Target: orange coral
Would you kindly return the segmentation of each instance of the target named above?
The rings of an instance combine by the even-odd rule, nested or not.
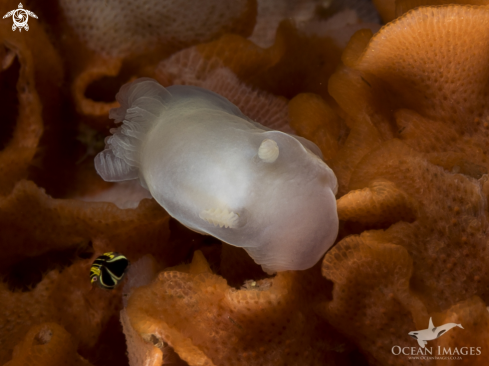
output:
[[[8,361],[14,345],[19,343],[31,326],[44,322],[55,322],[62,325],[70,332],[77,347],[79,342],[82,350],[86,351],[94,346],[102,329],[113,313],[120,305],[120,291],[110,292],[104,292],[98,289],[92,289],[86,278],[90,267],[90,262],[82,261],[61,272],[56,270],[49,272],[33,291],[25,292],[11,292],[3,282],[0,289],[0,301],[3,307],[0,321],[3,326],[3,330],[0,340],[2,347],[0,354],[0,363]],[[78,291],[71,291],[74,286]]]
[[[121,321],[126,338],[129,361],[131,365],[137,365],[160,366],[163,361],[163,354],[160,348],[146,340],[134,330],[128,317],[126,310],[121,310]]]
[[[335,173],[339,183],[338,196],[342,195],[348,191],[349,180],[353,170],[365,155],[379,145],[383,141],[378,129],[373,124],[364,111],[353,117],[347,116],[343,119],[323,100],[313,94],[300,94],[290,101],[289,110],[289,115],[292,127],[296,129],[300,135],[309,139],[317,144],[325,155],[328,164]],[[344,115],[344,111],[338,111]],[[351,109],[347,111],[352,114]]]
[[[324,260],[322,269],[323,275],[334,282],[333,300],[319,307],[319,312],[333,325],[345,333],[368,353],[372,363],[389,364],[399,364],[390,350],[393,345],[410,346],[412,341],[407,335],[410,330],[421,329],[422,320],[427,319],[426,309],[420,300],[414,296],[409,288],[409,282],[412,271],[412,261],[408,253],[402,246],[390,244],[382,244],[360,237],[351,236],[342,241],[328,253]]]
[[[76,349],[76,344],[68,332],[55,323],[44,323],[32,327],[27,333],[22,342],[18,344],[14,350],[14,355],[12,361],[6,363],[5,366],[26,365],[42,365],[49,366],[61,364],[67,364],[75,366],[88,366],[93,365],[77,354]]]
[[[291,127],[295,129],[299,135],[306,137],[317,144],[321,148],[324,160],[329,160],[337,154],[342,140],[342,135],[346,135],[346,126],[343,121],[334,111],[322,98],[315,94],[309,94],[303,93],[298,95],[289,102],[289,114]]]
[[[474,164],[487,167],[487,137],[488,131],[486,99],[488,91],[486,85],[489,70],[485,61],[489,44],[485,38],[480,38],[480,34],[485,31],[485,24],[489,15],[489,10],[485,7],[457,6],[453,5],[434,8],[420,8],[405,15],[387,26],[377,35],[369,40],[367,36],[353,38],[343,57],[343,61],[351,68],[357,71],[372,87],[370,93],[376,93],[376,89],[381,89],[383,93],[368,97],[368,93],[362,93],[362,103],[367,103],[367,98],[379,100],[383,95],[390,96],[382,100],[396,113],[372,113],[371,118],[383,118],[385,124],[395,124],[397,135],[410,146],[427,153],[451,151],[465,155],[465,159]],[[341,92],[332,84],[332,94],[337,95]],[[405,37],[402,43],[396,40],[400,33]],[[410,32],[416,28],[416,37],[411,37]],[[368,41],[368,46],[363,50],[361,45]],[[456,26],[450,19],[457,18]],[[407,52],[412,56],[406,57]]]
[[[182,359],[190,365],[219,365],[260,363],[274,365],[280,364],[299,365],[322,365],[326,363],[333,365],[345,362],[345,355],[334,349],[341,344],[335,339],[334,331],[321,321],[312,313],[308,283],[308,278],[318,267],[305,273],[283,273],[270,280],[264,280],[248,283],[246,288],[238,290],[229,287],[224,279],[212,273],[203,255],[197,250],[190,265],[161,272],[156,280],[149,285],[135,289],[130,296],[127,308],[127,314],[134,329],[140,334],[150,334],[172,346]]]
[[[130,1],[116,2],[109,1],[99,6],[98,1],[78,3],[59,0],[59,11],[63,20],[61,28],[78,44],[78,49],[64,39],[63,45],[81,58],[71,62],[76,73],[72,89],[74,100],[80,113],[93,117],[106,117],[109,109],[113,107],[113,103],[92,99],[86,95],[91,84],[112,77],[119,76],[123,82],[127,82],[130,77],[152,75],[151,65],[155,65],[157,61],[169,55],[177,49],[214,39],[225,33],[249,35],[253,29],[256,13],[256,0],[241,0],[230,3],[224,3],[217,1],[198,4],[188,0],[170,1],[148,1],[136,4]],[[109,21],[111,32],[105,31]],[[142,59],[145,63],[144,67],[139,67]],[[97,118],[99,126],[104,120]],[[205,23],[205,30],[201,30]]]
[[[481,194],[481,182],[460,174],[447,173],[441,168],[433,165],[397,140],[386,142],[382,147],[365,158],[362,165],[354,171],[350,184],[353,191],[340,199],[338,203],[339,208],[349,204],[350,213],[347,218],[354,221],[371,220],[368,216],[378,211],[374,205],[370,204],[370,195],[379,196],[370,188],[360,195],[355,189],[362,188],[375,179],[381,178],[393,183],[398,189],[388,192],[388,196],[383,198],[385,207],[395,203],[399,215],[408,215],[413,213],[416,219],[412,224],[401,220],[384,231],[366,233],[380,242],[403,245],[414,259],[414,270],[411,285],[421,293],[427,306],[434,310],[442,310],[457,302],[477,294],[485,299],[489,295],[486,283],[489,279],[484,269],[487,258],[485,234],[487,224],[485,207],[487,198]],[[389,219],[389,209],[383,213],[382,219]],[[385,162],[386,155],[390,157],[390,163]],[[449,291],[439,284],[449,285]],[[354,195],[359,196],[354,200],[349,198]]]
[[[427,153],[429,160],[450,170],[460,171],[478,178],[487,172],[486,115],[485,95],[487,67],[484,58],[486,45],[477,40],[484,28],[487,7],[447,6],[435,8],[436,12],[423,7],[411,12],[387,26],[373,38],[369,30],[358,31],[352,38],[342,57],[344,63],[329,80],[329,91],[341,108],[335,111],[351,130],[341,149],[329,162],[338,177],[341,194],[347,193],[351,171],[364,156],[383,141],[398,137],[417,150]],[[295,125],[310,125],[305,116],[307,106],[301,107],[301,103],[295,103]],[[471,38],[455,46],[461,50],[453,54],[450,38],[456,33]],[[324,142],[318,140],[318,136],[302,127],[304,135],[324,147]],[[319,120],[327,121],[339,119],[329,112],[322,111]],[[463,19],[454,29],[448,19],[453,17]],[[410,37],[410,32],[416,28],[417,39]],[[469,52],[472,56],[468,64],[464,58]],[[479,31],[472,32],[474,23],[479,25]],[[406,41],[399,43],[398,37],[406,37]],[[420,57],[406,57],[406,52]],[[431,46],[434,42],[440,46],[435,49]],[[445,63],[455,55],[454,62]],[[436,18],[444,21],[432,22]]]
[[[231,69],[239,79],[250,85],[266,90],[274,94],[289,97],[301,91],[316,92],[327,98],[327,81],[333,72],[340,58],[342,49],[330,36],[308,36],[288,22],[283,22],[278,29],[274,45],[264,50],[242,37],[227,35],[216,41],[209,43],[195,46],[177,53],[160,65],[160,81],[165,85],[171,83],[174,74],[181,75],[188,69],[197,79],[204,78],[206,74],[217,68],[224,67]],[[294,57],[298,54],[302,54],[301,58]]]
[[[391,21],[395,19],[396,17],[396,0],[372,0],[375,5],[381,16],[383,21],[386,23]]]
[[[464,172],[472,171],[477,179],[486,171],[484,124],[475,120],[485,116],[484,87],[479,76],[485,74],[481,48],[472,48],[471,66],[460,68],[455,73],[453,66],[443,64],[443,52],[451,52],[441,47],[412,60],[397,56],[401,51],[398,41],[391,42],[398,29],[410,29],[407,25],[413,22],[419,30],[427,27],[433,30],[418,33],[434,39],[407,41],[402,46],[414,48],[414,54],[436,39],[443,45],[447,44],[446,37],[454,31],[431,21],[433,14],[439,15],[443,21],[448,14],[463,18],[455,31],[462,32],[470,26],[465,21],[465,16],[482,25],[488,12],[486,8],[447,6],[429,10],[422,8],[409,13],[383,29],[378,35],[370,40],[363,52],[359,45],[369,40],[360,34],[353,38],[343,57],[345,63],[355,70],[341,69],[331,81],[332,95],[341,97],[339,105],[348,106],[347,89],[339,89],[341,79],[352,87],[352,94],[358,93],[361,104],[368,106],[374,104],[370,100],[379,104],[379,97],[391,93],[387,101],[395,111],[390,113],[369,108],[363,112],[368,121],[379,121],[373,125],[380,131],[395,121],[400,129],[399,137],[409,145],[426,154],[431,162],[440,162],[449,171],[460,171],[460,166],[450,166],[450,163],[465,161]],[[348,184],[349,189],[364,188],[375,179],[386,179],[401,189],[401,193],[389,192],[390,204],[399,205],[394,202],[408,191],[408,201],[403,197],[404,212],[409,216],[414,206],[418,206],[414,226],[428,225],[430,233],[414,229],[416,241],[437,242],[437,248],[445,248],[453,258],[460,251],[458,243],[467,241],[473,246],[468,252],[484,256],[482,240],[485,224],[483,209],[486,200],[480,194],[481,186],[460,175],[453,176],[433,166],[399,143],[394,141],[366,157],[356,168]],[[374,209],[365,194],[359,199],[351,199],[346,196],[339,202],[340,211],[349,206],[358,212],[354,221],[361,221],[360,215],[371,222]],[[458,301],[476,293],[484,297],[484,285],[470,284],[453,282],[450,264],[448,268],[440,269],[440,274],[445,273],[450,284],[461,295],[450,300]],[[446,295],[442,295],[435,288],[439,287],[436,281],[427,286],[432,289],[430,302],[435,301],[443,308],[450,304]],[[464,268],[462,277],[479,278],[481,269],[471,264],[472,271],[468,274]],[[424,268],[431,267],[426,261],[429,255],[422,253],[423,261],[418,267],[415,256],[415,275]],[[444,136],[452,136],[457,144],[444,143]],[[458,79],[467,86],[461,90],[455,88]],[[444,99],[447,87],[450,91],[450,102]],[[407,227],[404,223],[404,240],[413,236],[406,233]],[[443,152],[453,153],[449,158],[441,158]],[[461,49],[456,53],[462,57],[468,52]],[[424,188],[416,194],[412,189],[416,186]],[[361,205],[366,205],[367,211],[361,215]],[[383,219],[393,219],[385,210]],[[464,43],[462,47],[473,47],[471,42]],[[386,232],[395,232],[400,223]],[[383,52],[375,52],[375,60],[372,52],[380,47]],[[427,278],[420,273],[420,279],[414,283],[421,283],[421,277]],[[461,107],[466,113],[456,113]],[[467,98],[465,93],[470,93],[473,97]],[[406,108],[416,108],[417,113]],[[473,166],[482,166],[478,171]],[[391,237],[384,242],[393,242]],[[386,132],[382,138],[389,138]],[[468,37],[476,37],[469,32]],[[350,196],[359,194],[353,191]],[[396,237],[403,237],[399,232]],[[424,172],[420,167],[425,166]]]
[[[341,220],[348,221],[352,220],[367,225],[386,225],[395,223],[399,221],[411,222],[415,220],[415,201],[410,197],[393,182],[379,179],[375,179],[370,182],[368,187],[350,192],[337,201],[338,214]]]
[[[5,112],[2,124],[0,145],[3,149],[0,153],[0,195],[8,194],[18,180],[27,177],[29,164],[31,164],[38,147],[39,141],[43,132],[42,110],[41,99],[44,105],[44,117],[52,117],[53,104],[59,102],[56,88],[60,85],[62,74],[62,68],[61,63],[55,50],[41,26],[36,23],[32,23],[32,31],[37,34],[35,39],[22,37],[19,32],[13,32],[10,25],[4,21],[0,26],[0,55],[2,90],[2,108]],[[0,4],[0,10],[2,14],[17,7],[17,2],[9,1]],[[13,124],[9,119],[17,119],[13,132],[8,130]],[[38,91],[50,94],[50,99],[45,93],[40,99]],[[54,69],[49,78],[47,75],[50,68]],[[12,109],[18,102],[18,108]]]
[[[450,334],[439,339],[436,345],[445,349],[451,349],[453,354],[457,354],[463,356],[461,360],[457,360],[457,364],[468,365],[485,365],[489,360],[489,355],[483,351],[489,343],[489,337],[487,330],[489,323],[489,313],[485,304],[479,297],[472,297],[455,305],[442,314],[434,314],[434,320],[437,324],[456,323],[463,324],[464,330],[454,334]]]
[[[13,347],[31,326],[41,321],[48,322],[54,321],[66,328],[86,353],[93,348],[101,331],[122,303],[120,290],[106,291],[91,287],[88,278],[90,264],[94,257],[106,251],[114,250],[124,253],[131,261],[150,252],[169,266],[185,258],[187,247],[169,239],[168,215],[152,201],[143,201],[136,210],[122,210],[109,203],[85,203],[73,200],[53,200],[31,182],[20,181],[10,196],[0,198],[1,214],[1,242],[10,244],[2,247],[2,273],[9,273],[14,263],[19,264],[14,268],[36,287],[26,292],[11,291],[6,284],[1,283],[0,302],[6,307],[0,316],[4,331],[0,335],[0,363],[6,361]],[[49,263],[30,261],[28,257],[48,260],[58,252],[67,250],[72,252],[74,264],[62,271],[52,270],[39,282],[34,278],[28,278],[37,271],[50,270]],[[89,260],[78,259],[75,253],[88,254]],[[85,244],[90,241],[93,245],[94,253]]]
[[[487,347],[487,326],[489,319],[489,314],[483,301],[477,296],[455,304],[443,313],[427,313],[425,306],[410,288],[409,282],[412,271],[412,261],[407,251],[398,245],[377,242],[375,238],[367,235],[349,237],[338,244],[326,257],[323,264],[323,274],[335,283],[332,301],[323,304],[318,311],[334,325],[342,330],[364,350],[369,353],[370,362],[374,364],[416,365],[421,363],[421,359],[403,357],[395,347],[412,349],[413,341],[407,334],[411,331],[425,329],[431,316],[435,325],[450,323],[463,324],[464,329],[437,339],[430,346],[434,356],[439,355],[440,362],[433,358],[425,358],[424,364],[431,365],[446,364],[443,358],[451,355],[466,356],[458,360],[456,364],[485,365],[488,357],[477,351]],[[437,351],[440,346],[442,352]]]
[[[396,0],[395,3],[395,13],[397,17],[417,7],[422,6],[432,6],[453,4],[466,5],[488,5],[489,1],[485,0],[448,0],[450,1],[444,0]]]
[[[487,68],[485,61],[486,43],[479,36],[489,15],[487,7],[445,6],[429,8],[418,8],[390,23],[372,38],[368,31],[359,31],[351,40],[342,57],[344,64],[330,79],[330,92],[340,106],[350,134],[330,163],[339,179],[342,196],[338,201],[339,218],[345,222],[342,235],[361,233],[343,239],[324,257],[323,274],[335,283],[332,301],[325,303],[319,311],[367,352],[371,361],[386,364],[417,363],[416,359],[400,358],[392,353],[390,347],[412,344],[406,332],[426,328],[428,314],[436,319],[436,325],[457,320],[475,326],[467,315],[472,308],[479,320],[485,323],[488,314],[475,309],[488,299],[486,231],[487,225],[487,138],[485,133]],[[481,339],[467,339],[454,332],[437,340],[435,345],[461,347],[485,345],[487,334],[485,329]],[[465,360],[471,364],[484,364],[484,357]],[[363,140],[356,134],[361,128],[369,132]],[[332,120],[331,115],[322,111],[324,121]],[[340,160],[352,162],[346,166],[337,164]]]
[[[263,124],[273,128],[291,132],[287,125],[288,119],[285,115],[287,113],[286,100],[275,95],[291,96],[302,90],[317,92],[325,98],[330,99],[327,89],[327,81],[339,61],[341,49],[330,36],[308,35],[288,22],[283,22],[278,29],[274,44],[265,50],[240,36],[226,35],[216,41],[195,46],[178,52],[160,63],[156,71],[156,77],[163,85],[184,84],[202,86],[221,94],[237,105],[246,115]],[[300,59],[294,56],[298,54],[304,55]],[[273,96],[262,91],[272,92]]]
[[[91,240],[99,253],[113,250],[116,244],[117,250],[130,256],[138,257],[149,252],[157,253],[161,251],[161,244],[168,240],[168,217],[162,208],[153,201],[144,201],[134,210],[122,210],[110,203],[86,203],[75,200],[53,200],[31,182],[21,181],[16,186],[12,194],[4,198],[0,198],[0,233],[1,241],[10,244],[4,248],[0,263],[4,267],[10,263],[14,263],[27,253],[31,256],[35,256],[45,253],[50,250],[57,250],[69,248],[75,248],[85,241]],[[135,241],[141,243],[138,247],[134,246]],[[162,254],[158,254],[159,259],[163,259]]]

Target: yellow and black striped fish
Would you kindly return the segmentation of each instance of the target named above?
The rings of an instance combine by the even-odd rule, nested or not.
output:
[[[124,276],[129,263],[128,259],[120,253],[114,252],[107,252],[97,258],[93,263],[90,269],[90,277],[91,283],[95,283],[100,287],[104,289],[112,289],[116,287],[118,283],[122,280]]]

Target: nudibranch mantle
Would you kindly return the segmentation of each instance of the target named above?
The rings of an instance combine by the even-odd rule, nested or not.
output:
[[[246,117],[236,106],[220,95],[198,87],[177,85],[165,88],[151,78],[141,78],[122,87],[116,97],[121,107],[111,110],[110,117],[123,125],[110,131],[114,134],[106,139],[106,148],[95,157],[95,168],[105,181],[120,181],[137,179],[169,214],[192,230],[213,236],[231,245],[243,247],[266,272],[306,269],[312,267],[335,241],[338,231],[338,219],[336,205],[337,180],[333,172],[321,159],[322,154],[315,144],[303,138],[272,130]]]

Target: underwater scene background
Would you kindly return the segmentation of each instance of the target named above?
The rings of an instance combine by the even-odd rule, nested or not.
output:
[[[489,126],[489,1],[397,0],[236,0],[232,1],[152,0],[34,0],[23,2],[4,0],[0,7],[0,101],[0,365],[311,365],[485,365],[489,364],[488,180]],[[189,230],[173,218],[137,182],[105,183],[95,171],[94,160],[115,125],[108,112],[119,105],[114,98],[121,86],[140,77],[155,78],[162,86],[191,85],[202,87],[224,96],[255,122],[314,141],[338,179],[337,210],[340,223],[336,243],[312,269],[267,274],[244,250]],[[90,270],[97,257],[109,252],[122,253],[131,263],[124,278],[112,290],[91,285]],[[438,335],[424,340],[409,334],[430,329]]]

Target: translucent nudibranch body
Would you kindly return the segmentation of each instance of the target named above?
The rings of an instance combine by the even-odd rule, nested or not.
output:
[[[227,243],[244,248],[254,260],[268,272],[306,269],[312,267],[335,241],[338,230],[336,203],[337,180],[333,172],[322,160],[319,148],[313,143],[303,138],[272,130],[248,118],[233,104],[219,95],[202,88],[190,86],[171,86],[166,89],[153,79],[142,78],[123,86],[116,97],[122,107],[111,110],[110,117],[122,123],[106,141],[106,147],[95,159],[95,168],[105,181],[139,180],[142,186],[148,189],[153,197],[173,217],[192,230],[213,236]]]

